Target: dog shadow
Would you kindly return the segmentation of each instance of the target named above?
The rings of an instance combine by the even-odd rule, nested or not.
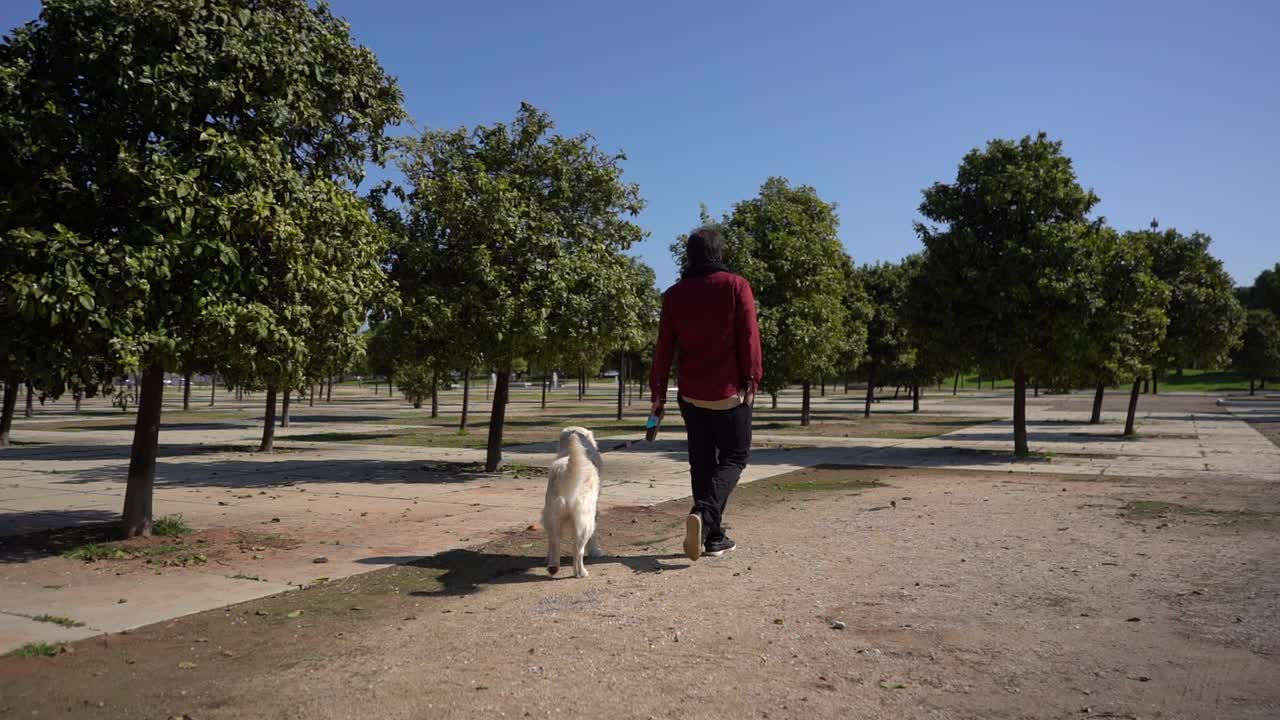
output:
[[[574,579],[572,564],[566,555],[556,576],[547,573],[545,556],[517,555],[471,549],[454,549],[426,557],[392,556],[369,557],[359,560],[360,564],[377,565],[398,565],[408,568],[420,569],[434,578],[439,587],[435,589],[409,591],[410,596],[453,596],[474,594],[487,585],[502,585]],[[665,554],[611,555],[584,559],[587,567],[621,564],[635,573],[654,573],[683,570],[690,566],[682,553]]]

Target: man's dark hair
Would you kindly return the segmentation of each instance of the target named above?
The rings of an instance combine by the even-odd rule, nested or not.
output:
[[[713,227],[702,227],[690,234],[686,247],[686,265],[691,268],[712,264],[722,264],[725,241],[721,232]]]

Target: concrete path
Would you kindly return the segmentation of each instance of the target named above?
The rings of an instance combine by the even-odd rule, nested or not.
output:
[[[179,514],[195,528],[227,528],[290,540],[291,550],[265,549],[190,567],[120,570],[117,562],[87,564],[58,557],[20,557],[3,549],[3,536],[114,519],[122,508],[129,433],[121,430],[51,431],[26,424],[20,438],[33,443],[0,451],[0,653],[33,641],[63,641],[120,631],[311,584],[480,543],[537,521],[546,482],[537,471],[515,477],[458,473],[457,463],[481,463],[482,450],[421,448],[370,444],[289,442],[289,435],[316,432],[305,424],[279,433],[280,453],[267,456],[224,449],[256,440],[258,429],[241,422],[210,422],[163,433],[155,494],[155,516]],[[1103,476],[1185,477],[1280,482],[1280,451],[1246,423],[1229,415],[1146,412],[1138,439],[1118,439],[1122,418],[1107,415],[1105,425],[1089,426],[1085,415],[1030,407],[1032,459],[1012,458],[1012,425],[1000,419],[933,438],[908,440],[808,436],[786,433],[756,435],[757,444],[792,447],[755,450],[744,483],[823,463],[1064,473]],[[653,504],[689,495],[683,441],[668,436],[607,454],[602,506]],[[1003,408],[976,401],[931,400],[921,406],[925,413],[997,417]],[[507,462],[544,468],[551,458],[551,442],[506,451]],[[379,425],[324,423],[325,432],[373,432]],[[85,625],[68,629],[31,619],[44,614],[69,617]],[[818,403],[827,410],[849,410],[857,401],[837,396]],[[879,411],[900,410],[904,406],[885,403]],[[600,441],[606,450],[625,437]]]

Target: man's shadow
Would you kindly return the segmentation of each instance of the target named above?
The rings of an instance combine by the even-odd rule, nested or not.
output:
[[[472,594],[479,591],[483,586],[574,579],[572,564],[568,557],[563,558],[559,572],[554,576],[547,573],[545,556],[517,555],[481,551],[472,549],[454,549],[426,557],[396,556],[369,557],[360,560],[360,564],[377,565],[397,565],[430,571],[440,585],[440,589],[410,591],[410,596],[451,596]],[[684,554],[675,554],[607,555],[595,558],[587,557],[585,562],[589,571],[594,567],[620,563],[636,573],[655,573],[689,568],[688,562],[671,563],[672,560],[684,560]]]

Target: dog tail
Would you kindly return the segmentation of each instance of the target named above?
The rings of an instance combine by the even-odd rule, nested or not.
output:
[[[568,465],[570,477],[580,477],[579,470],[592,464],[587,452],[580,436],[575,432],[568,438]]]

